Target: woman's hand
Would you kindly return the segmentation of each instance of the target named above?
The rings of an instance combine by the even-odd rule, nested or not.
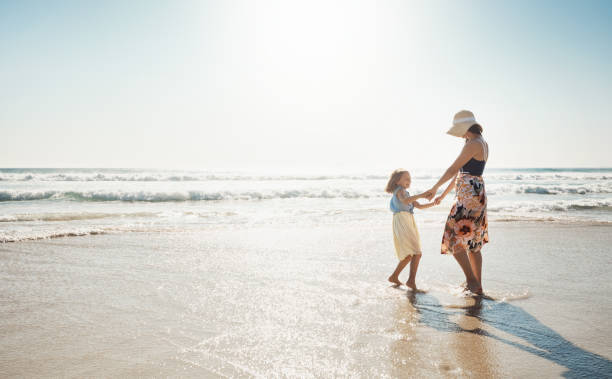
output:
[[[435,186],[430,189],[422,194],[424,198],[427,198],[430,202],[436,194],[438,189],[438,187],[435,187]]]
[[[442,195],[437,197],[436,197],[434,201],[435,206],[436,205],[439,205],[444,198],[444,196]]]

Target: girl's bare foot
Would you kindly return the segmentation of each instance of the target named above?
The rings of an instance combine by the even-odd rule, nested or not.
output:
[[[407,281],[406,284],[406,286],[410,288],[415,291],[417,291],[417,287],[414,281]]]
[[[388,279],[388,281],[394,284],[399,286],[399,285],[403,284],[399,281],[399,278],[397,277],[390,276]]]

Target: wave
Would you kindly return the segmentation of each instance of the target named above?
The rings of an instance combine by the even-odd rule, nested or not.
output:
[[[16,233],[12,234],[8,232],[4,232],[0,231],[0,243],[12,243],[17,242],[50,239],[69,237],[78,237],[92,235],[100,235],[116,233],[136,232],[143,233],[176,232],[180,229],[169,227],[133,226],[120,226],[118,227],[97,227],[59,230],[61,231],[52,230],[40,231],[28,233]]]
[[[5,190],[0,192],[0,202],[30,201],[45,200],[66,200],[86,202],[102,202],[109,201],[132,202],[170,202],[203,201],[246,200],[263,200],[297,198],[309,198],[332,199],[336,198],[353,199],[382,198],[389,197],[380,188],[371,186],[352,189],[346,186],[341,188],[321,187],[313,188],[270,190],[218,191],[112,191],[95,190],[87,191],[65,191],[57,190],[35,191]],[[489,198],[496,198],[509,193],[547,195],[558,195],[562,194],[577,195],[608,194],[612,192],[612,188],[601,186],[588,187],[536,186],[503,186],[490,186],[488,190]],[[589,199],[589,196],[575,197],[581,206],[589,207],[590,204],[583,205],[583,201],[592,201],[596,202],[595,208],[600,206],[597,199]],[[410,192],[417,193],[423,188],[416,188]]]
[[[212,181],[314,181],[337,180],[384,180],[388,177],[384,175],[314,175],[310,176],[306,175],[255,175],[221,174],[181,175],[171,174],[167,175],[151,174],[125,175],[119,174],[113,175],[97,173],[99,174],[80,175],[68,174],[16,174],[0,176],[0,181],[26,181],[93,182],[185,182]],[[430,175],[423,175],[414,177],[417,179],[429,179],[434,178]]]
[[[229,174],[183,175],[171,174],[167,175],[149,174],[127,175],[113,175],[105,174],[83,175],[57,174],[53,175],[27,174],[13,175],[0,176],[0,181],[8,181],[21,182],[25,181],[62,182],[189,182],[222,181],[315,181],[338,180],[385,180],[389,177],[385,175],[311,175],[249,175]],[[484,179],[499,181],[519,182],[538,181],[603,181],[612,180],[612,175],[580,175],[574,176],[557,174],[553,175],[521,174],[487,174]],[[440,175],[424,174],[413,175],[413,179],[420,180],[436,179]]]
[[[147,192],[143,191],[133,192],[75,191],[52,191],[30,192],[0,191],[0,202],[17,201],[52,200],[95,201],[101,202],[108,201],[143,202],[167,202],[200,201],[243,200],[262,200],[296,198],[320,198],[324,199],[341,198],[354,199],[358,198],[385,197],[384,192],[379,194],[340,189],[326,189],[314,190],[305,190],[263,191],[248,191],[236,193],[227,191],[211,192],[196,191],[176,192]]]
[[[572,187],[552,186],[548,187],[540,186],[526,186],[520,187],[516,190],[517,193],[536,194],[556,195],[557,194],[576,194],[603,193],[612,193],[612,188],[610,187],[599,186],[591,187]]]
[[[49,199],[57,195],[58,191],[48,190],[50,191],[26,192],[0,191],[0,202],[13,201],[25,201],[40,200]]]
[[[251,181],[322,180],[387,180],[390,170],[374,170],[346,173],[325,171],[321,172],[307,171],[292,173],[283,170],[274,172],[269,170],[257,172],[221,170],[148,169],[88,168],[0,168],[0,181],[101,181],[122,182],[126,181],[145,182],[168,181],[172,182],[181,181],[203,181],[226,180]],[[498,169],[492,168],[487,170],[485,177],[490,180],[513,181],[527,181],[560,180],[564,181],[589,180],[612,180],[612,168],[589,168],[585,169],[565,168],[515,169]],[[444,171],[443,167],[438,169],[416,169],[411,172],[414,179],[437,179]]]
[[[107,234],[107,232],[99,229],[93,229],[89,230],[77,231],[55,232],[49,232],[38,234],[17,236],[7,235],[0,234],[0,243],[11,243],[31,240],[51,239],[55,238],[72,237],[91,235]]]
[[[581,225],[590,226],[612,226],[612,221],[598,220],[579,218],[557,217],[517,216],[506,216],[504,217],[491,217],[490,222],[509,223],[524,222],[537,223],[564,224]]]
[[[564,174],[546,174],[510,173],[497,173],[485,173],[485,179],[504,181],[587,181],[608,180],[612,180],[612,175],[603,175],[600,173],[576,173],[572,175]]]
[[[354,174],[299,174],[295,175],[271,174],[254,174],[235,172],[215,172],[207,171],[193,172],[123,169],[114,170],[110,169],[30,169],[0,169],[0,181],[11,182],[196,182],[229,181],[328,181],[336,180],[349,181],[385,181],[388,177],[387,173],[377,172]],[[612,180],[612,169],[596,169],[574,170],[565,169],[511,170],[498,170],[492,169],[485,174],[485,179],[489,182],[516,183],[516,184],[533,182],[538,183],[546,182],[567,183],[594,183]],[[428,171],[418,170],[413,173],[413,180],[429,180],[436,179],[442,174],[443,170],[434,170]]]
[[[41,221],[50,222],[73,221],[91,220],[113,218],[144,218],[157,217],[160,213],[146,212],[120,213],[94,213],[90,212],[78,213],[68,212],[70,213],[51,213],[29,214],[18,214],[7,216],[0,216],[0,222],[22,222]]]
[[[492,184],[487,186],[487,193],[490,195],[507,194],[511,193],[522,194],[549,195],[557,195],[564,194],[577,195],[600,194],[607,194],[612,193],[612,182],[601,184],[575,186],[549,185],[506,185]]]
[[[538,212],[556,212],[579,211],[589,211],[612,212],[612,201],[606,200],[578,200],[576,201],[570,200],[564,201],[540,203],[529,203],[519,202],[511,205],[501,206],[488,206],[488,211],[495,213],[502,213],[511,215],[517,212],[527,212],[531,213]]]
[[[513,172],[511,171],[528,172],[552,172],[550,173],[559,172],[564,172],[587,173],[594,173],[605,172],[612,173],[612,168],[608,167],[590,168],[575,168],[569,167],[565,168],[559,167],[557,168],[514,168],[496,169],[492,169],[499,171],[508,171]]]

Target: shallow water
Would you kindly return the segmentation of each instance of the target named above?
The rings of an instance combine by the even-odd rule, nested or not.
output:
[[[148,376],[221,377],[319,377],[323,376],[380,377],[515,377],[536,376],[599,377],[612,375],[612,334],[609,274],[612,262],[608,257],[612,227],[606,226],[549,225],[540,223],[491,223],[491,243],[485,248],[484,273],[485,292],[497,299],[478,302],[456,291],[463,278],[453,258],[438,255],[440,232],[438,225],[421,223],[424,254],[416,283],[427,292],[413,294],[404,287],[394,288],[384,281],[396,264],[389,226],[355,222],[345,225],[254,225],[232,228],[219,226],[196,230],[99,235],[24,242],[0,245],[0,276],[3,289],[0,295],[0,365],[7,377],[65,376],[70,377]]]

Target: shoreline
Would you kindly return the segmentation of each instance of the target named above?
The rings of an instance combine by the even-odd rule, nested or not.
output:
[[[52,240],[63,238],[84,237],[102,235],[116,235],[136,233],[141,234],[182,233],[205,232],[210,229],[187,227],[180,228],[166,227],[161,227],[145,229],[114,227],[95,227],[88,231],[75,231],[59,232],[55,234],[12,239],[6,238],[0,241],[0,247],[4,244],[16,244],[26,242]],[[551,219],[517,219],[507,218],[497,219],[493,218],[489,220],[489,225],[505,227],[523,227],[527,226],[540,227],[612,227],[612,222],[591,220],[575,220]],[[418,222],[421,228],[434,229],[437,227],[442,228],[445,224],[437,220],[422,220]],[[250,228],[261,228],[265,229],[276,226],[273,225],[251,225]],[[312,228],[322,228],[329,227],[329,225],[313,225]],[[296,225],[282,225],[283,228],[291,227],[296,228],[300,227]]]

